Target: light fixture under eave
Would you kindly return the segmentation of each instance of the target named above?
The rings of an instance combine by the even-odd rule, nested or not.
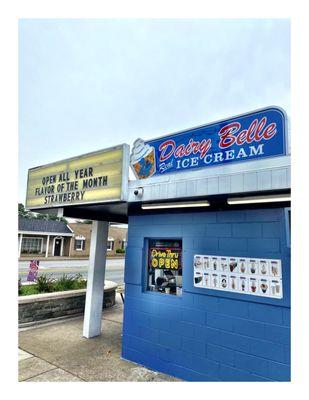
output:
[[[150,209],[161,209],[178,208],[197,207],[206,207],[211,205],[208,201],[196,201],[194,202],[185,202],[179,203],[181,202],[167,203],[162,203],[144,204],[140,207],[145,210]]]
[[[230,205],[239,204],[247,204],[262,203],[283,202],[287,202],[291,201],[291,196],[288,194],[282,194],[278,195],[260,196],[259,196],[232,198],[228,198],[226,202]]]

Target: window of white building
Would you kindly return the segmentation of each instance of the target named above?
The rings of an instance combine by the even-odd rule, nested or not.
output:
[[[85,250],[85,237],[81,236],[77,236],[76,238],[75,236],[75,247],[74,247],[76,251],[81,251]]]
[[[108,251],[110,251],[114,250],[114,238],[110,237],[108,237],[107,248]]]
[[[35,254],[43,252],[42,251],[42,238],[32,237],[23,237],[22,240],[21,249],[21,253],[30,253]]]

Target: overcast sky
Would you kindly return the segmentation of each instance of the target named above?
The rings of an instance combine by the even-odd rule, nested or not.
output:
[[[19,27],[19,192],[19,201],[25,202],[27,170],[32,167],[122,143],[132,144],[137,137],[148,139],[271,105],[282,106],[289,114],[290,68],[289,20],[248,20],[21,20]]]

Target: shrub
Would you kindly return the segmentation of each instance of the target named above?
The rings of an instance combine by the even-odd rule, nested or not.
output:
[[[36,280],[36,284],[21,286],[21,281],[19,278],[18,284],[19,292],[18,290],[19,295],[29,295],[43,293],[48,293],[53,292],[70,290],[83,289],[87,287],[87,282],[80,273],[74,275],[70,275],[63,274],[58,280],[53,278],[51,273],[49,276],[46,274],[39,275]]]
[[[54,284],[54,291],[62,291],[78,289],[86,287],[86,282],[83,278],[83,277],[79,272],[78,274],[72,275],[63,274]]]
[[[75,277],[73,276],[69,276],[66,274],[64,274],[55,282],[54,287],[54,291],[58,291],[73,290],[75,285]]]
[[[29,285],[23,285],[21,291],[20,295],[24,296],[27,295],[33,295],[38,294],[37,286],[36,284],[33,284]]]
[[[124,254],[125,253],[125,249],[119,248],[117,250],[116,248],[116,253],[119,254]]]
[[[52,274],[51,273],[49,277],[47,274],[41,274],[43,275],[39,275],[36,280],[37,285],[37,289],[39,293],[48,293],[53,291],[53,288],[55,280],[52,278]]]

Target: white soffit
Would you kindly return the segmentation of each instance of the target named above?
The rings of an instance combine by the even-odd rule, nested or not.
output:
[[[245,193],[271,190],[290,189],[290,173],[291,161],[290,156],[283,156],[260,160],[256,160],[247,162],[233,163],[217,166],[215,166],[171,174],[166,174],[142,180],[135,180],[129,182],[128,202],[147,201],[193,197],[222,194]],[[134,190],[143,187],[143,196],[139,197],[134,194]]]

